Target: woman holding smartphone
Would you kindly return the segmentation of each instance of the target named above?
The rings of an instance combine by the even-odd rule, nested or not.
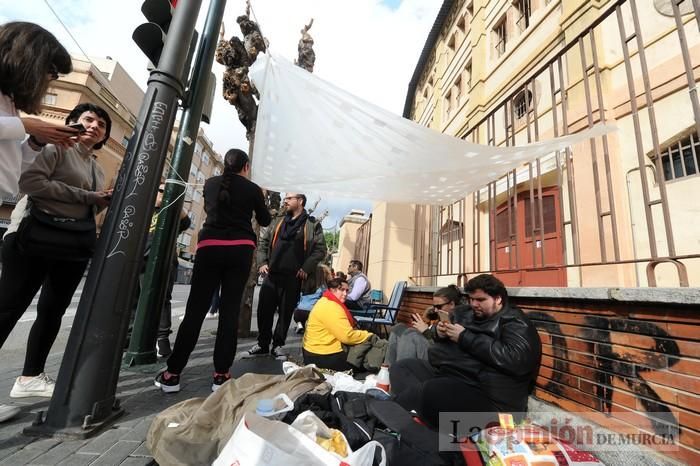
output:
[[[19,110],[29,114],[39,113],[43,98],[51,81],[57,79],[60,74],[69,74],[72,70],[72,63],[70,55],[51,33],[36,24],[23,22],[10,22],[0,26],[0,197],[14,197],[18,192],[18,181],[21,173],[33,162],[43,145],[50,143],[66,147],[72,145],[71,138],[78,136],[78,130],[61,125],[57,125],[32,117],[19,117]],[[23,142],[28,133],[31,137]]]
[[[432,341],[432,328],[439,320],[448,321],[453,308],[462,303],[462,296],[460,290],[453,284],[436,291],[433,295],[433,306],[428,308],[420,316],[417,312],[411,315],[412,325],[398,324],[393,327],[389,336],[389,341],[385,359],[385,363],[390,365],[400,359],[415,358],[428,361],[428,350]]]

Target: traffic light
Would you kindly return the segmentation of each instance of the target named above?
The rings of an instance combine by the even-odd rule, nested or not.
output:
[[[133,32],[132,37],[135,42],[144,53],[154,66],[157,66],[165,41],[166,36],[171,20],[176,0],[172,3],[167,0],[145,0],[141,7],[141,11],[149,22],[139,25]]]

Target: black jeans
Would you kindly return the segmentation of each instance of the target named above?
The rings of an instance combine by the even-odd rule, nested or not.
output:
[[[183,320],[179,328],[172,353],[167,362],[169,373],[180,374],[186,365],[190,356],[196,345],[206,313],[209,309],[214,292],[221,286],[221,298],[214,354],[215,372],[222,373],[229,371],[235,357],[237,342],[238,322],[242,297],[252,264],[254,248],[248,246],[209,246],[198,250],[195,260],[190,291]]]
[[[2,245],[2,272],[0,276],[0,349],[16,324],[29,306],[41,286],[41,292],[37,306],[37,317],[31,328],[28,338],[24,367],[22,376],[35,376],[42,373],[50,350],[60,329],[61,321],[82,278],[88,261],[61,261],[27,256],[18,250],[16,242],[16,234],[9,234]]]
[[[435,428],[439,427],[439,416],[441,412],[465,412],[474,413],[473,422],[483,427],[489,422],[497,418],[498,409],[482,390],[462,379],[452,376],[439,374],[437,370],[426,361],[418,359],[402,359],[391,365],[390,372],[391,391],[396,397],[396,402],[408,410],[415,409],[428,424]]]
[[[270,273],[265,279],[261,287],[257,315],[259,333],[258,344],[264,348],[269,348],[270,341],[274,347],[284,346],[294,310],[300,298],[301,282],[295,275],[275,274]],[[276,310],[280,314],[273,334],[272,327]]]
[[[177,278],[178,266],[177,259],[173,264],[170,272],[168,285],[165,301],[160,315],[159,324],[157,335],[157,339],[168,339],[171,332],[172,322],[172,303],[171,303],[174,286]]]
[[[322,355],[309,352],[303,349],[303,354],[304,364],[315,364],[317,367],[329,369],[337,371],[344,371],[351,368],[347,361],[347,354],[343,351],[326,355]]]

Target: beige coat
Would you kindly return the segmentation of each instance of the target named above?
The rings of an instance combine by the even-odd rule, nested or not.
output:
[[[171,466],[188,465],[186,466],[209,465],[217,458],[245,413],[254,412],[259,399],[272,398],[284,392],[293,400],[312,390],[330,391],[330,387],[325,383],[322,375],[311,368],[303,368],[286,375],[245,374],[237,379],[232,379],[207,398],[193,398],[174,405],[157,415],[150,427],[147,436],[147,446],[158,464]]]

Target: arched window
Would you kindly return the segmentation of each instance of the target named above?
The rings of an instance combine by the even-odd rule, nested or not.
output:
[[[514,112],[517,119],[521,119],[525,117],[528,112],[532,110],[533,98],[531,90],[523,90],[516,95],[513,99],[512,104],[514,108]]]

